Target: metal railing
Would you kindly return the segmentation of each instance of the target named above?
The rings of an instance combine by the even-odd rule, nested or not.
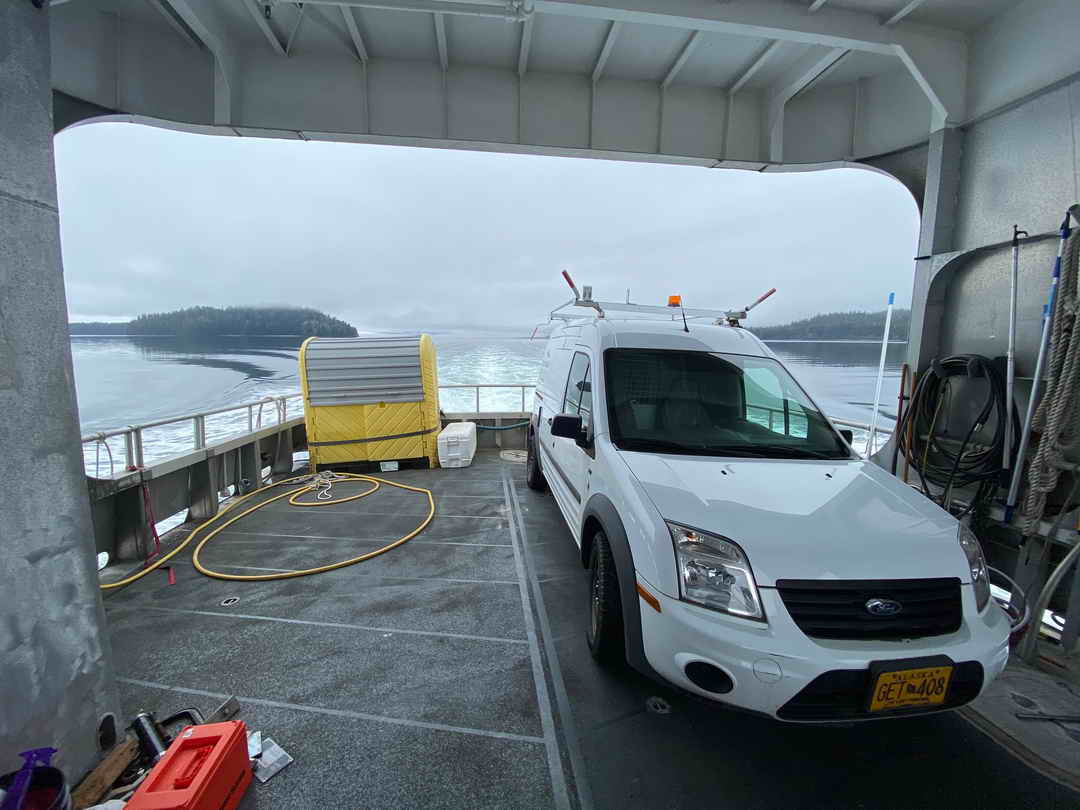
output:
[[[144,450],[144,430],[191,421],[192,429],[193,449],[204,449],[207,445],[206,417],[247,410],[247,432],[252,432],[262,427],[264,407],[273,404],[277,423],[284,423],[289,417],[289,402],[302,397],[301,392],[291,394],[267,397],[249,402],[172,417],[168,417],[136,425],[84,435],[81,439],[82,444],[96,443],[99,447],[104,446],[108,450],[110,461],[110,476],[113,472],[112,452],[107,443],[110,438],[123,437],[125,467],[145,467]],[[100,471],[100,459],[97,465]]]
[[[207,446],[207,417],[247,410],[247,432],[252,432],[262,427],[264,409],[269,405],[274,406],[277,423],[284,423],[289,417],[289,403],[302,397],[300,392],[268,397],[245,403],[176,416],[85,435],[81,439],[83,444],[95,443],[108,449],[111,475],[114,470],[108,439],[123,437],[125,467],[145,467],[144,450],[144,430],[189,422],[192,426],[192,449],[201,449]],[[485,389],[517,389],[520,394],[520,411],[528,411],[527,392],[536,388],[535,384],[517,383],[501,384],[439,384],[439,390],[473,390],[475,413],[481,413],[481,391]],[[870,424],[830,417],[833,424],[869,431]],[[756,409],[769,411],[770,428],[773,421],[773,411],[783,416],[786,428],[790,429],[790,415],[782,410],[763,406],[750,406]],[[878,430],[886,436],[888,431]],[[100,458],[96,464],[100,470]]]
[[[530,389],[535,389],[535,384],[525,384],[518,383],[514,384],[439,384],[439,390],[450,389],[460,390],[475,389],[475,413],[481,413],[480,406],[480,395],[481,389],[520,389],[520,400],[521,406],[520,410],[524,413],[527,409],[526,404],[526,391]]]

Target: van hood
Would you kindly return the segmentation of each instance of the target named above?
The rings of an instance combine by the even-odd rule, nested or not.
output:
[[[736,542],[746,552],[758,585],[771,588],[781,579],[899,579],[956,576],[969,581],[966,558],[958,542],[955,518],[869,461],[817,461],[765,459],[726,459],[620,451],[621,455],[665,520],[724,536]]]

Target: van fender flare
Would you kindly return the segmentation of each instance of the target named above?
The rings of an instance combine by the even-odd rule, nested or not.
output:
[[[644,651],[641,622],[640,601],[637,591],[636,571],[628,538],[622,521],[613,503],[604,494],[594,493],[587,502],[582,513],[581,548],[582,565],[588,567],[592,545],[592,537],[585,534],[584,527],[594,520],[599,523],[607,538],[614,558],[622,608],[625,646],[627,661],[631,667],[649,677],[658,680],[663,680],[647,661]]]

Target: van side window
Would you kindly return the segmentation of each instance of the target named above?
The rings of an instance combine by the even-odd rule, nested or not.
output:
[[[587,425],[591,411],[591,387],[588,356],[581,352],[577,352],[574,356],[569,373],[565,392],[562,412],[570,414],[581,414],[583,421],[583,425]]]

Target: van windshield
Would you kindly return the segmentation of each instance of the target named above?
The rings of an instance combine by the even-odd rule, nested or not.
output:
[[[605,373],[611,440],[619,449],[695,455],[806,459],[843,459],[851,457],[848,448],[782,365],[769,358],[691,351],[640,349],[612,349],[605,351]]]

